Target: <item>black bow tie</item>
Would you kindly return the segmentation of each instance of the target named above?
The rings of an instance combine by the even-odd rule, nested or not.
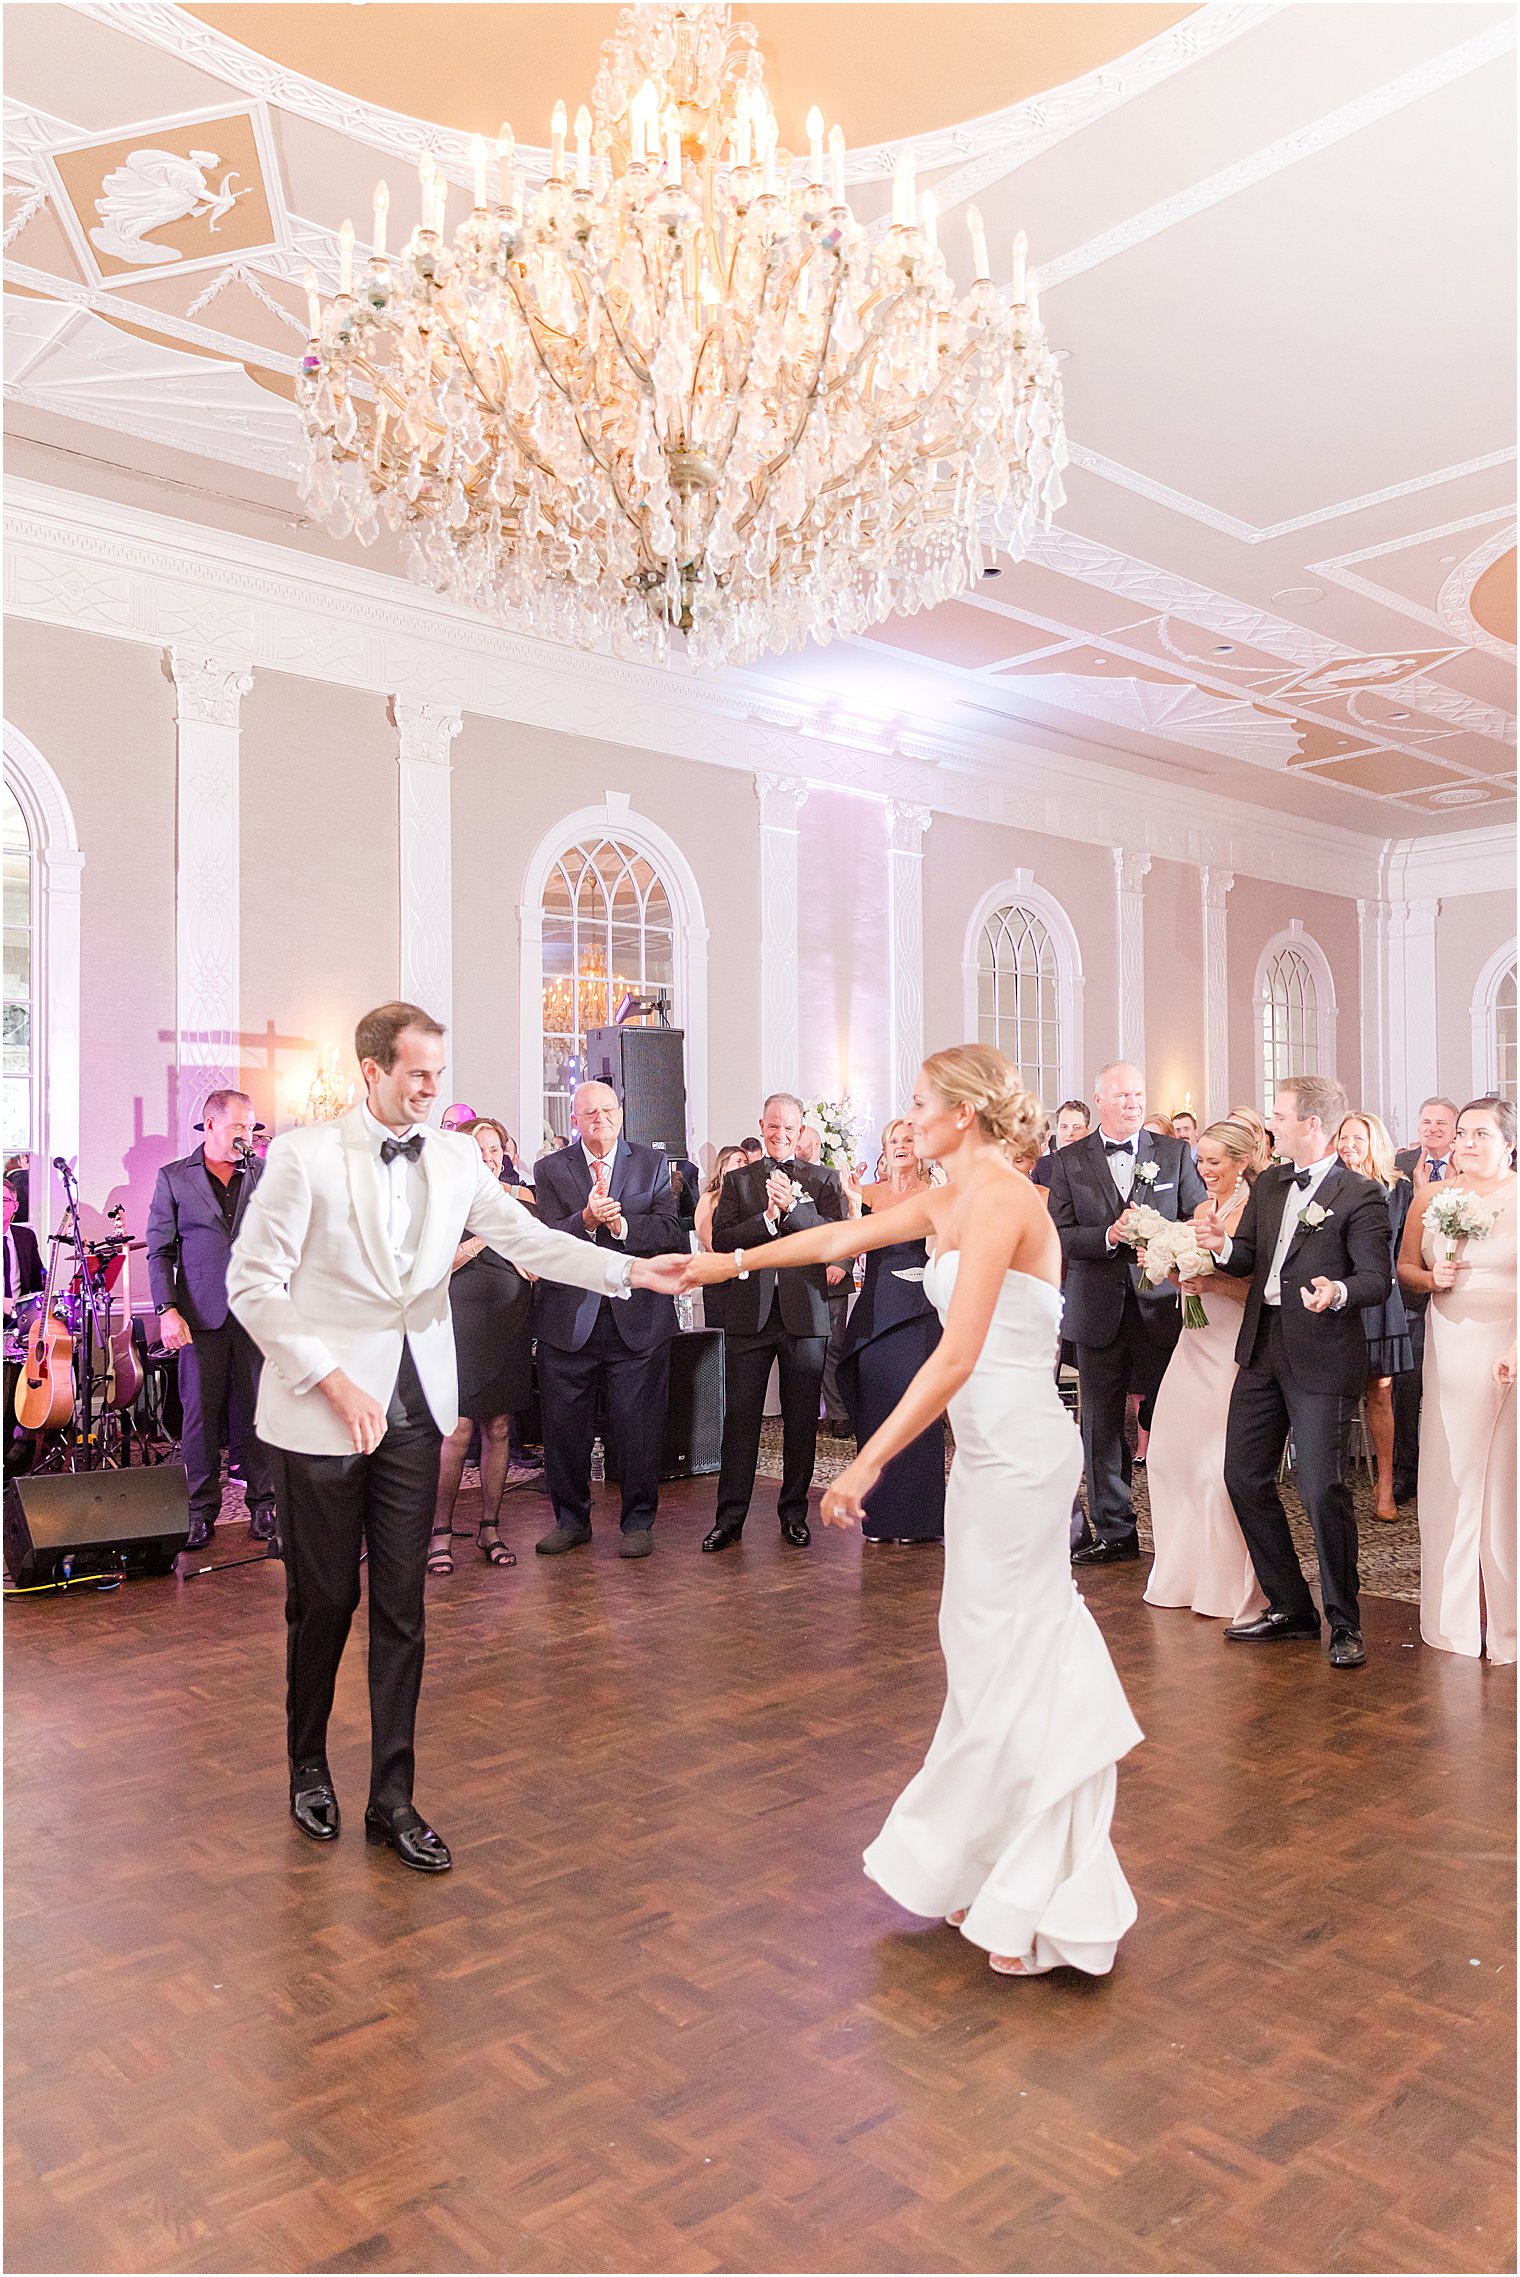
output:
[[[1296,1170],[1290,1182],[1295,1188],[1304,1189],[1311,1183],[1312,1171],[1307,1168]]]
[[[788,1177],[793,1176],[794,1166],[792,1158],[782,1162],[769,1157],[768,1162],[768,1172]]]
[[[424,1142],[422,1133],[414,1132],[409,1138],[402,1140],[387,1138],[382,1140],[381,1159],[383,1165],[388,1166],[399,1157],[404,1157],[415,1163],[420,1159]]]
[[[1105,1154],[1110,1157],[1122,1153],[1134,1153],[1134,1141],[1112,1142],[1104,1139]]]

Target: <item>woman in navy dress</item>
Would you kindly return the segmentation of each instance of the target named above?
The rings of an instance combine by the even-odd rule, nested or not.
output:
[[[940,1339],[942,1324],[922,1285],[928,1257],[924,1241],[915,1240],[868,1252],[864,1285],[848,1320],[837,1376],[858,1444],[862,1444],[880,1427]],[[865,1501],[864,1539],[899,1544],[943,1541],[946,1438],[942,1417],[890,1461]],[[884,1131],[877,1181],[859,1190],[865,1211],[888,1209],[931,1179],[915,1157],[910,1125],[897,1118]]]
[[[1376,1462],[1376,1495],[1374,1518],[1395,1523],[1399,1515],[1393,1492],[1394,1454],[1394,1415],[1391,1378],[1414,1368],[1414,1358],[1408,1318],[1396,1276],[1389,1295],[1380,1305],[1362,1309],[1368,1342],[1369,1372],[1365,1395],[1365,1414]],[[1360,1109],[1344,1117],[1334,1139],[1338,1155],[1348,1169],[1377,1181],[1387,1194],[1392,1256],[1397,1257],[1413,1197],[1412,1183],[1396,1166],[1392,1137],[1378,1116]]]

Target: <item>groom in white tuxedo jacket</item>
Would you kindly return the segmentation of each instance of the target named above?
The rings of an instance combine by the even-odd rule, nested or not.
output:
[[[355,1037],[367,1098],[340,1121],[295,1129],[273,1140],[262,1179],[245,1213],[228,1272],[228,1304],[265,1355],[257,1414],[258,1436],[271,1447],[287,1577],[287,1705],[292,1817],[312,1840],[331,1841],[341,1828],[326,1752],[326,1734],[338,1666],[360,1592],[360,1549],[368,1550],[372,1771],[365,1835],[420,1871],[447,1871],[449,1850],[413,1807],[414,1726],[424,1658],[424,1577],[442,1437],[458,1422],[457,1377],[449,1294],[451,1260],[465,1236],[479,1236],[525,1271],[616,1299],[636,1286],[674,1288],[682,1263],[630,1258],[543,1228],[489,1173],[472,1138],[425,1127],[444,1065],[443,1028],[418,1006],[396,1001],[364,1016]]]

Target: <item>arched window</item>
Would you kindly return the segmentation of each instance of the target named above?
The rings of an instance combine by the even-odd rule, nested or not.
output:
[[[1019,1067],[1024,1080],[1052,1112],[1062,1096],[1079,1095],[1083,1082],[1081,1020],[1082,968],[1075,934],[1061,904],[1034,883],[1031,871],[1021,869],[985,895],[970,919],[963,962],[967,1032],[1007,1054]]]
[[[1330,967],[1322,951],[1296,918],[1286,931],[1267,943],[1258,966],[1255,991],[1256,1028],[1264,1112],[1270,1112],[1277,1089],[1296,1075],[1333,1075],[1335,1071],[1335,999]]]
[[[36,978],[37,865],[27,817],[8,780],[3,788],[3,969],[3,1101],[0,1105],[0,1144],[6,1157],[38,1147],[38,1120]]]
[[[1517,973],[1515,940],[1510,941],[1491,956],[1478,977],[1471,1004],[1473,1096],[1493,1093],[1514,1103],[1520,1078],[1520,1066],[1517,1062]]]
[[[638,847],[614,835],[588,835],[565,847],[551,863],[541,894],[542,1113],[544,1121],[559,1134],[569,1133],[570,1097],[581,1076],[586,1032],[613,1024],[624,998],[662,992],[673,1007],[675,982],[675,924],[670,895],[658,868]],[[652,1014],[635,1016],[640,1025],[658,1018]]]

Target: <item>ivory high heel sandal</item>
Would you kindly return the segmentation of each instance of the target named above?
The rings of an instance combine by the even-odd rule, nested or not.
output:
[[[962,1908],[945,1916],[946,1925],[956,1927],[962,1926],[967,1917],[970,1908]]]
[[[1016,1977],[1035,1977],[1049,1972],[1044,1969],[1035,1967],[1028,1956],[1013,1957],[989,1954],[989,1965],[995,1974]]]

